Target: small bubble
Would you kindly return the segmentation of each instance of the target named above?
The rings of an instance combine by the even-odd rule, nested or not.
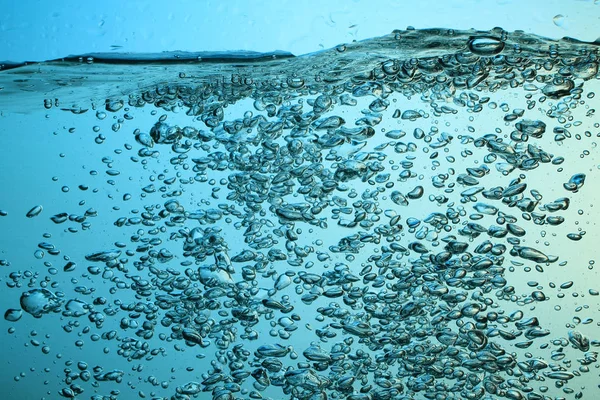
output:
[[[553,22],[555,26],[566,28],[565,23],[566,25],[566,18],[564,15],[560,14],[557,15],[553,17]]]

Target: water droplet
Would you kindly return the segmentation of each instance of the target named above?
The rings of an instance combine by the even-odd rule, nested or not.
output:
[[[566,21],[566,20],[565,16],[561,14],[558,14],[553,17],[553,23],[557,26],[561,27],[565,27]]]

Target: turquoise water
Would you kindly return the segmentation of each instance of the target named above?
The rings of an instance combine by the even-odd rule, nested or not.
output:
[[[497,28],[491,31],[407,30],[298,57],[286,52],[248,53],[89,54],[41,63],[4,65],[0,73],[0,104],[7,133],[1,136],[3,185],[7,193],[0,204],[6,336],[3,349],[10,363],[4,384],[15,398],[53,398],[276,399],[493,399],[596,398],[598,394],[598,274],[595,260],[598,157],[598,44],[567,39],[557,41]]]

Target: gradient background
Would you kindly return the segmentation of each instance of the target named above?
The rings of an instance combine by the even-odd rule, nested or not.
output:
[[[281,1],[106,1],[85,3],[78,1],[0,1],[0,61],[37,61],[90,52],[135,52],[241,50],[265,51],[284,50],[299,55],[348,42],[386,34],[394,29],[439,27],[488,30],[498,26],[510,31],[518,29],[554,38],[568,36],[592,42],[600,36],[600,2],[591,0],[509,1]],[[49,112],[40,107],[25,114],[0,113],[0,208],[10,214],[0,218],[0,259],[10,260],[11,266],[0,267],[1,309],[18,308],[19,289],[6,289],[9,272],[18,271],[45,274],[42,261],[51,260],[60,271],[65,254],[78,262],[77,273],[56,275],[67,298],[78,295],[68,291],[79,285],[97,290],[94,296],[109,296],[108,289],[115,281],[81,278],[87,264],[82,256],[92,251],[108,248],[116,241],[127,242],[137,227],[114,229],[113,221],[149,201],[132,200],[124,206],[118,200],[127,192],[136,193],[147,184],[148,171],[126,160],[130,154],[116,155],[114,151],[128,141],[137,149],[130,131],[137,127],[148,130],[156,120],[148,108],[133,111],[134,121],[125,121],[119,133],[111,130],[116,113],[99,122],[93,112],[77,116],[56,110]],[[175,387],[193,379],[207,367],[194,351],[178,352],[168,345],[169,358],[158,358],[139,373],[115,354],[115,343],[91,342],[81,331],[88,321],[81,317],[81,325],[67,335],[62,328],[70,319],[51,314],[37,321],[26,313],[17,324],[0,320],[1,355],[5,363],[0,368],[1,395],[8,399],[55,399],[66,367],[75,370],[78,359],[88,362],[90,370],[95,364],[126,371],[122,385],[102,384],[99,393],[108,394],[111,389],[121,389],[121,399],[137,398],[137,390],[143,390],[147,396],[172,394]],[[546,241],[531,226],[527,236],[536,238],[529,243],[570,262],[566,267],[547,268],[545,274],[533,273],[513,277],[519,294],[527,292],[527,280],[538,280],[552,300],[539,305],[533,313],[544,314],[544,327],[559,330],[557,335],[565,335],[565,322],[571,321],[577,307],[587,306],[577,313],[582,318],[598,316],[598,298],[585,297],[589,288],[599,289],[597,268],[588,271],[588,261],[597,257],[595,245],[600,239],[597,228],[598,216],[598,155],[595,144],[583,140],[554,150],[567,158],[564,172],[557,176],[547,174],[552,168],[540,168],[527,176],[546,190],[545,201],[568,194],[561,187],[573,173],[587,172],[586,186],[574,198],[561,234],[575,231],[581,225],[589,233],[575,245],[562,237]],[[62,211],[83,213],[89,206],[99,210],[99,216],[91,220],[93,229],[72,234],[64,231],[65,225],[52,225],[47,217]],[[53,234],[51,241],[64,252],[57,258],[37,260],[33,254],[45,231]],[[105,167],[100,160],[106,155],[115,159],[114,169],[121,170],[114,186],[106,185]],[[549,281],[559,284],[572,279],[577,283],[563,300],[546,286]],[[587,383],[586,399],[598,394],[596,369],[578,383]],[[44,204],[42,216],[28,220],[23,216],[35,204]],[[107,138],[103,145],[94,145],[93,126],[99,126]],[[596,321],[578,329],[595,339],[599,338]],[[166,390],[148,385],[150,375],[171,384]],[[302,336],[297,332],[293,339],[299,353],[311,335]],[[30,340],[37,340],[52,347],[49,354],[43,354]],[[184,115],[169,116],[169,123],[189,124]],[[151,169],[168,168],[168,160],[152,160]],[[120,316],[107,322],[103,330],[117,329]],[[481,129],[494,129],[495,119],[481,120]],[[250,105],[240,103],[228,111],[237,115]],[[122,302],[133,301],[124,290],[120,292]],[[79,191],[78,184],[87,184],[91,189],[85,193]],[[83,348],[74,347],[75,340],[85,340]],[[196,371],[187,374],[185,366],[195,365]],[[173,244],[173,254],[180,250],[180,242]],[[425,208],[413,212],[424,215],[431,211]],[[583,150],[592,154],[578,161]],[[93,393],[88,389],[80,398],[88,398]],[[99,170],[98,176],[90,175],[90,170]],[[71,189],[66,194],[61,189],[64,185]],[[66,360],[74,360],[73,366],[65,365]],[[552,310],[557,304],[562,306],[560,311]],[[17,330],[8,334],[9,326]]]
[[[135,52],[239,50],[261,51],[284,50],[300,55],[354,40],[360,40],[389,33],[394,29],[405,29],[408,25],[418,29],[437,27],[488,30],[498,26],[508,31],[519,30],[553,38],[568,36],[587,41],[593,41],[600,37],[600,5],[598,0],[503,0],[407,1],[313,0],[297,1],[287,0],[269,1],[255,0],[203,1],[125,1],[107,0],[99,2],[22,0],[18,1],[3,0],[0,18],[0,61],[38,61],[91,52],[107,52],[112,51]],[[564,15],[563,19],[553,21],[556,15]]]

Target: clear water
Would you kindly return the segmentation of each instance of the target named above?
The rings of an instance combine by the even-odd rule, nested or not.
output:
[[[599,279],[596,265],[598,178],[598,44],[565,39],[560,41],[497,29],[492,31],[408,30],[299,57],[284,53],[180,53],[128,56],[97,54],[29,65],[4,65],[0,73],[0,106],[2,110],[0,218],[4,321],[2,384],[10,398],[307,399],[538,399],[598,397]]]

